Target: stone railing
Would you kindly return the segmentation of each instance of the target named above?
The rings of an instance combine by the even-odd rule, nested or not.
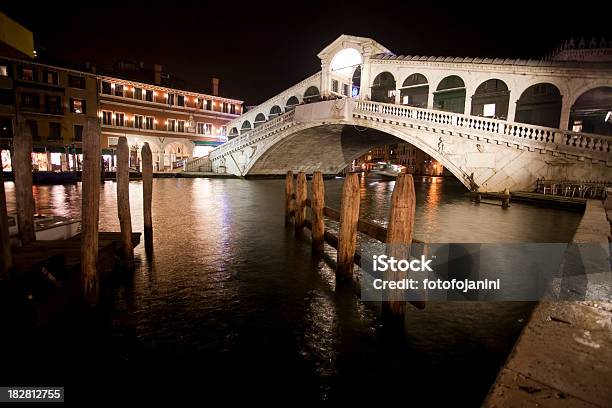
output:
[[[208,171],[208,172],[212,171],[211,162],[209,156],[203,156],[201,157],[193,158],[185,161],[183,165],[183,171],[189,172]],[[202,166],[205,168],[201,171]]]
[[[298,89],[312,82],[320,81],[316,86],[320,89],[320,82],[321,73],[320,71],[303,80],[280,93],[272,97],[260,104],[252,108],[247,112],[236,118],[226,124],[228,131],[234,127],[240,129],[243,122],[248,119],[253,125],[255,116],[260,112],[269,117],[269,110],[275,105],[279,104],[279,100],[289,96],[293,96]],[[283,109],[286,107],[279,105]]]
[[[447,112],[406,106],[367,101],[356,101],[353,110],[353,114],[367,113],[386,118],[396,118],[400,120],[420,124],[441,125],[455,130],[464,129],[482,134],[499,135],[512,139],[517,139],[524,143],[533,142],[548,145],[554,150],[566,150],[570,153],[582,151],[592,153],[602,159],[607,159],[611,151],[612,145],[612,137],[609,136],[575,132],[533,125]]]
[[[257,127],[219,146],[211,151],[208,156],[212,161],[216,158],[232,152],[241,148],[255,141],[256,139],[264,137],[277,128],[293,122],[294,110],[292,110],[268,121]]]

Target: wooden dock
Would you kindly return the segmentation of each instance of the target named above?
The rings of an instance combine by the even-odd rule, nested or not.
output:
[[[35,241],[20,247],[12,248],[13,267],[9,276],[4,280],[0,282],[0,300],[16,312],[33,326],[37,326],[46,321],[56,312],[73,299],[80,299],[81,251],[81,233],[67,240]],[[120,232],[99,232],[97,269],[102,275],[120,264]],[[141,233],[135,231],[132,235],[132,242],[134,247],[140,243]]]
[[[512,202],[522,202],[537,205],[556,208],[560,208],[572,210],[583,211],[586,205],[587,199],[578,197],[564,196],[531,192],[517,191],[511,193],[510,200]],[[478,193],[482,199],[491,199],[495,201],[495,203],[500,203],[504,198],[504,193],[488,192],[475,193],[471,192],[467,195],[474,196]],[[489,203],[483,202],[481,202],[487,204]]]

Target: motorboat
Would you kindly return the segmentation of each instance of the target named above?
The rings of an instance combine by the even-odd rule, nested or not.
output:
[[[385,179],[391,180],[395,180],[402,171],[403,166],[399,165],[392,164],[384,162],[380,162],[368,173],[372,176],[376,176]]]
[[[35,214],[34,219],[35,234],[37,240],[65,240],[71,238],[79,233],[81,224],[79,219],[68,218],[60,216]],[[17,218],[17,214],[8,214],[9,233],[12,244],[19,244],[19,235]]]

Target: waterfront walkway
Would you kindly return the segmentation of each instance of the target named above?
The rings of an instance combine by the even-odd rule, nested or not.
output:
[[[500,373],[485,402],[484,407],[522,407],[527,406],[550,407],[612,407],[612,302],[570,301],[564,302],[542,302],[537,306]],[[583,217],[573,239],[574,243],[594,243],[609,242],[610,230],[609,217],[601,201],[589,200]]]

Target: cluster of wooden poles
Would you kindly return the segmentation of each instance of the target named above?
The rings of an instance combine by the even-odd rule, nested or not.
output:
[[[387,244],[387,248],[404,246],[413,242],[413,232],[415,212],[415,194],[413,178],[410,174],[400,174],[397,178],[392,195],[388,227],[383,227],[359,218],[360,200],[360,187],[358,173],[347,173],[343,186],[340,211],[325,206],[323,177],[321,172],[314,172],[312,177],[311,192],[311,199],[308,198],[307,178],[305,172],[298,172],[295,187],[293,174],[290,170],[286,175],[285,184],[285,219],[288,224],[293,217],[296,235],[301,235],[305,227],[311,230],[313,253],[323,253],[325,241],[337,250],[336,273],[337,282],[353,281],[354,264],[361,265],[361,255],[356,247],[357,234],[360,232]],[[403,315],[405,302],[398,297],[383,302],[383,311],[396,316]],[[338,237],[326,230],[324,216],[340,223]],[[307,218],[306,209],[310,207],[310,219]],[[422,308],[422,304],[416,304],[417,307]]]
[[[88,118],[83,140],[82,198],[81,217],[81,285],[84,298],[91,304],[97,303],[99,291],[99,273],[97,269],[99,216],[99,199],[101,179],[100,148],[100,123],[94,118]],[[15,173],[16,208],[21,245],[25,245],[36,240],[34,222],[35,204],[32,192],[32,171],[31,162],[32,138],[29,127],[21,120],[17,125],[17,135],[14,139],[14,150],[13,165]],[[129,150],[126,137],[120,137],[117,146],[117,166],[116,179],[118,215],[121,229],[120,240],[122,261],[125,266],[132,267],[134,258],[129,193]],[[152,251],[152,216],[151,212],[153,167],[152,162],[152,154],[148,143],[144,143],[141,151],[142,159],[143,200],[145,244],[147,251]],[[0,233],[2,240],[2,276],[6,276],[12,268],[12,261],[8,228],[6,200],[3,181],[0,179]]]

